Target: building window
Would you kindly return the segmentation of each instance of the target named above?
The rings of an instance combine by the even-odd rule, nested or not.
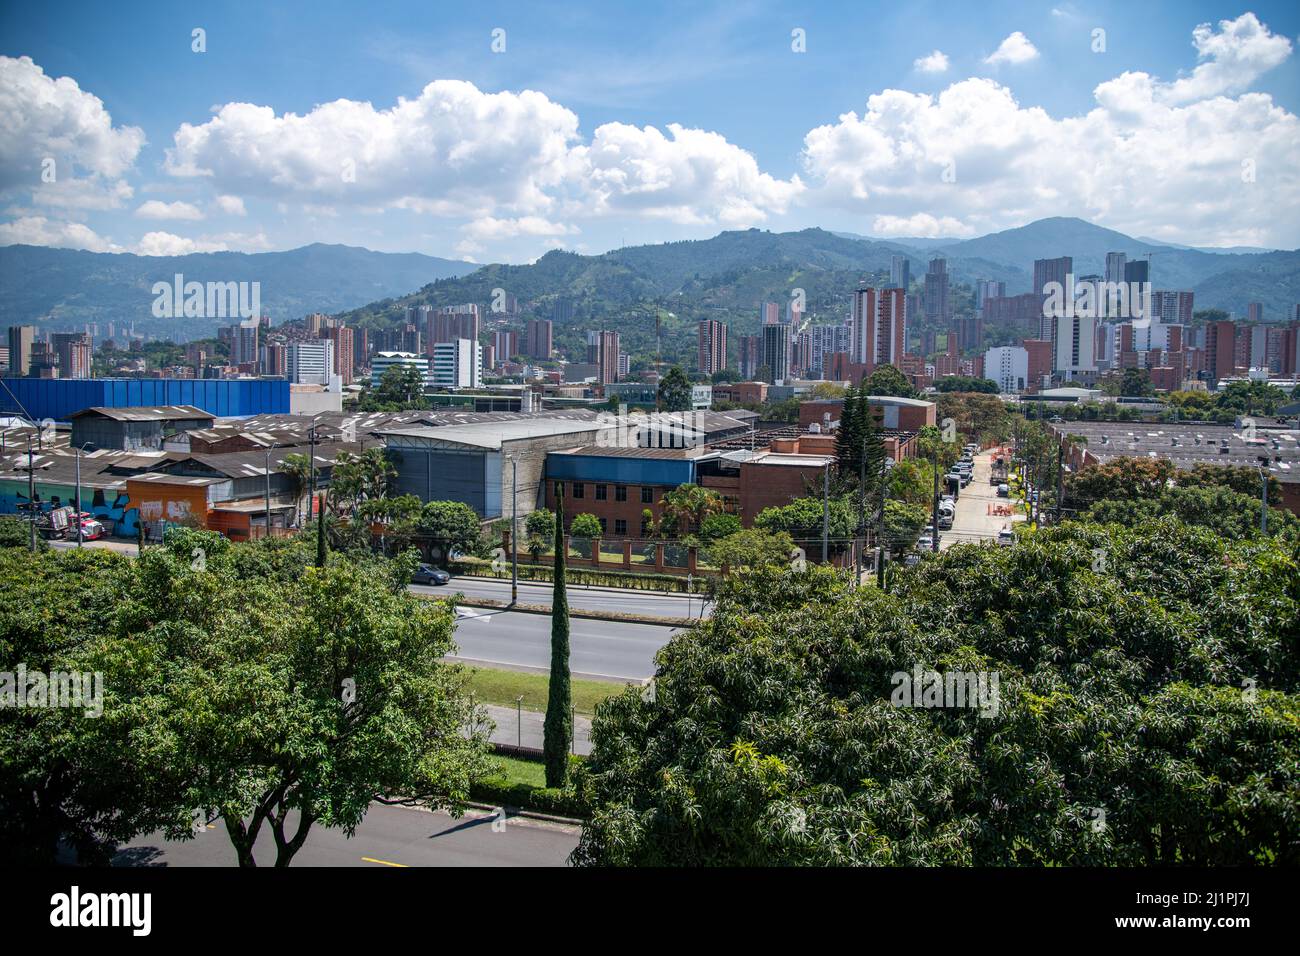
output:
[[[641,502],[644,504],[653,504],[653,488],[644,485],[641,489]]]
[[[599,501],[603,501],[607,500],[607,494],[608,486],[604,484],[596,484],[595,489],[595,500]]]
[[[627,502],[627,486],[623,485],[615,485],[615,500],[618,502]]]
[[[573,489],[572,497],[576,499],[580,499],[585,497],[585,487],[584,483],[578,482],[574,482],[572,487]]]
[[[601,516],[598,520],[600,525],[602,535],[606,532],[607,528],[607,519]]]
[[[627,521],[624,519],[615,519],[615,534],[618,536],[627,536]]]

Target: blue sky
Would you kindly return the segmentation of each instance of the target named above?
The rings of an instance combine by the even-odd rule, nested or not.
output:
[[[617,245],[709,236],[725,228],[829,228],[873,235],[975,235],[1049,215],[1078,215],[1122,231],[1191,244],[1299,246],[1300,63],[1294,52],[1300,20],[1294,3],[947,3],[505,4],[213,3],[189,12],[172,3],[106,4],[5,4],[0,16],[6,92],[0,95],[0,240],[149,253],[212,249],[283,249],[318,240],[487,261],[526,261],[555,246],[595,253]],[[206,51],[192,51],[195,27],[205,30]],[[54,183],[41,180],[48,160],[58,172]],[[504,51],[491,48],[497,29],[504,30]]]

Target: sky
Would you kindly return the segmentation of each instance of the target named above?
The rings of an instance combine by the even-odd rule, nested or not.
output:
[[[318,241],[484,262],[528,262],[556,247],[594,254],[619,246],[710,237],[725,229],[826,229],[880,237],[973,237],[1050,216],[1078,216],[1131,235],[1196,246],[1300,247],[1300,4],[1286,3],[1128,2],[690,3],[221,3],[2,3],[0,7],[0,241],[151,255],[288,249]]]

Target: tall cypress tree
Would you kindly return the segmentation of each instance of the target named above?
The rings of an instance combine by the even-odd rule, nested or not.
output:
[[[328,548],[326,539],[325,520],[325,493],[320,493],[318,500],[319,513],[317,520],[317,548],[316,567],[321,568],[326,567]]]
[[[836,436],[836,467],[840,479],[851,479],[856,482],[860,452],[860,435],[858,429],[857,406],[857,391],[851,384],[844,397],[840,421]]]
[[[546,784],[552,788],[564,788],[568,778],[569,750],[573,732],[569,659],[570,636],[565,574],[566,560],[564,537],[564,522],[563,483],[556,483],[556,492],[554,582],[552,608],[551,660],[547,708],[544,724],[544,757]]]

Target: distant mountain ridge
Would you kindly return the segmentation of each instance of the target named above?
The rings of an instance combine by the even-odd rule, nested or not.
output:
[[[1249,302],[1262,302],[1266,320],[1290,318],[1300,300],[1300,251],[1213,252],[1142,240],[1075,218],[1057,217],[966,240],[876,240],[814,228],[782,233],[755,229],[722,232],[712,238],[621,248],[593,256],[555,250],[526,265],[464,263],[416,254],[395,254],[319,244],[279,253],[215,253],[156,258],[20,246],[0,247],[0,326],[30,321],[48,327],[76,328],[86,322],[135,321],[137,333],[193,338],[213,334],[217,320],[156,320],[150,313],[152,283],[182,272],[189,281],[261,281],[263,309],[277,322],[315,311],[344,315],[350,323],[375,328],[390,326],[412,305],[490,304],[495,288],[513,294],[528,316],[551,317],[557,300],[565,299],[573,317],[557,327],[557,341],[576,347],[581,330],[605,327],[623,330],[627,351],[690,347],[685,338],[700,319],[715,318],[732,324],[732,336],[755,330],[761,301],[788,302],[794,290],[803,289],[809,313],[819,322],[842,321],[857,283],[886,281],[893,256],[907,256],[914,281],[922,282],[930,257],[944,256],[952,281],[971,285],[981,278],[1005,281],[1009,295],[1030,291],[1034,259],[1071,255],[1075,274],[1103,273],[1106,252],[1120,251],[1132,258],[1150,257],[1153,285],[1159,289],[1191,289],[1197,309],[1220,308],[1242,316]],[[961,298],[956,307],[969,308],[969,298]],[[661,335],[655,339],[655,310]]]
[[[187,282],[259,282],[262,309],[276,323],[315,311],[334,313],[416,288],[432,280],[471,272],[477,265],[413,253],[383,253],[355,247],[317,243],[288,251],[256,253],[220,252],[158,257],[17,245],[0,248],[0,326],[29,323],[54,329],[77,329],[87,323],[135,324],[136,333],[169,337],[183,322],[183,339],[211,336],[217,326],[231,321],[200,319],[158,319],[152,313],[154,282],[173,283],[175,274],[182,274]]]

